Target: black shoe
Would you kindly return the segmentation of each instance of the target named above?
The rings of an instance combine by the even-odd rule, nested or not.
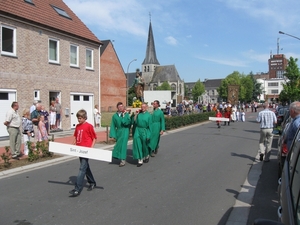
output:
[[[260,154],[260,156],[259,160],[262,161],[263,161],[264,154]]]
[[[157,149],[153,152],[156,154],[158,154],[158,149]]]
[[[71,194],[71,197],[76,197],[80,195],[80,192],[74,189],[68,192]]]
[[[155,157],[155,153],[153,151],[150,156],[153,157]]]
[[[12,159],[19,160],[20,160],[18,156],[13,156]]]
[[[92,191],[96,186],[96,184],[90,184],[87,190],[88,191]]]
[[[141,167],[143,164],[142,163],[138,163],[137,166],[137,167]]]
[[[217,127],[220,128],[220,126]]]
[[[145,158],[147,159],[143,160],[144,163],[148,163],[149,162],[149,158]]]

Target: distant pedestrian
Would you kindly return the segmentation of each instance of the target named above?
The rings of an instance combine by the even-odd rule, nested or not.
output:
[[[126,111],[124,107],[122,102],[118,102],[117,105],[117,111],[112,117],[110,128],[110,132],[109,134],[110,138],[114,138],[116,141],[112,154],[112,157],[120,160],[120,162],[119,166],[121,167],[125,166],[127,154],[127,146],[130,132],[131,124],[131,119],[129,113],[129,111]]]
[[[241,110],[241,121],[244,122],[245,122],[245,114],[244,110]]]
[[[289,112],[292,119],[293,119],[288,129],[288,131],[286,137],[286,141],[288,149],[290,150],[292,142],[296,133],[296,132],[300,125],[300,102],[298,101],[291,103]]]
[[[86,121],[87,119],[87,113],[86,111],[82,109],[77,112],[76,116],[78,120],[78,124],[76,126],[74,134],[74,139],[75,137],[73,144],[80,146],[89,147],[93,148],[97,137],[93,126]],[[79,196],[83,188],[84,178],[86,176],[89,186],[87,190],[89,191],[93,190],[96,186],[96,181],[95,181],[89,165],[89,159],[87,158],[79,157],[80,165],[79,171],[74,189],[69,192],[73,198],[74,197]]]
[[[13,102],[10,109],[7,111],[5,120],[4,125],[7,126],[7,131],[9,135],[10,148],[11,154],[13,159],[15,159],[19,160],[21,144],[21,133],[20,129],[21,125],[21,118],[19,114],[18,113],[19,106],[18,102]]]
[[[272,144],[273,136],[273,125],[277,123],[277,119],[275,113],[268,108],[268,102],[263,105],[264,110],[260,112],[259,113],[256,120],[260,125],[260,132],[259,147],[260,161],[262,161],[269,162],[270,153]]]
[[[49,119],[48,121],[49,113],[48,112],[42,104],[41,111],[41,113],[44,117],[44,121],[47,132],[48,136],[49,134]]]
[[[217,110],[216,117],[221,118],[222,118],[222,114],[218,108]],[[218,128],[220,128],[220,122],[222,122],[218,120],[216,121]]]

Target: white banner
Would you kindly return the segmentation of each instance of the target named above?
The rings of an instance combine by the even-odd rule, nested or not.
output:
[[[229,121],[229,118],[215,117],[209,117],[209,120],[214,121]]]
[[[64,144],[56,142],[49,142],[49,151],[51,152],[81,157],[98,160],[109,162],[113,161],[112,160],[112,151],[100,149],[92,148],[85,147],[67,144]]]

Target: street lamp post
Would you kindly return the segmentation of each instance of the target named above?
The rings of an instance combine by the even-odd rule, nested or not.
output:
[[[128,82],[128,77],[129,79],[128,75],[129,76],[128,72],[129,74],[129,68],[131,63],[135,61],[137,61],[137,59],[134,59],[131,61],[130,62],[128,65],[127,69],[126,84],[126,106],[128,106],[128,85],[129,87]]]
[[[297,39],[300,40],[300,38],[286,33],[281,31],[279,31],[279,34],[283,34]]]

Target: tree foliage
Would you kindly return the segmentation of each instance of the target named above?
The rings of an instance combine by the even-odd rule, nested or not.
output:
[[[280,94],[278,99],[282,102],[289,102],[298,101],[300,98],[300,72],[297,64],[298,58],[294,59],[293,57],[290,57],[287,67],[286,67],[284,75],[287,80],[286,79],[286,84],[283,84],[283,89]]]
[[[164,81],[160,86],[156,87],[156,90],[171,90],[171,88],[170,84],[166,81]]]
[[[198,97],[202,95],[205,91],[205,87],[203,83],[200,80],[200,78],[195,84],[192,90],[192,93],[193,101],[196,102],[198,101]]]

